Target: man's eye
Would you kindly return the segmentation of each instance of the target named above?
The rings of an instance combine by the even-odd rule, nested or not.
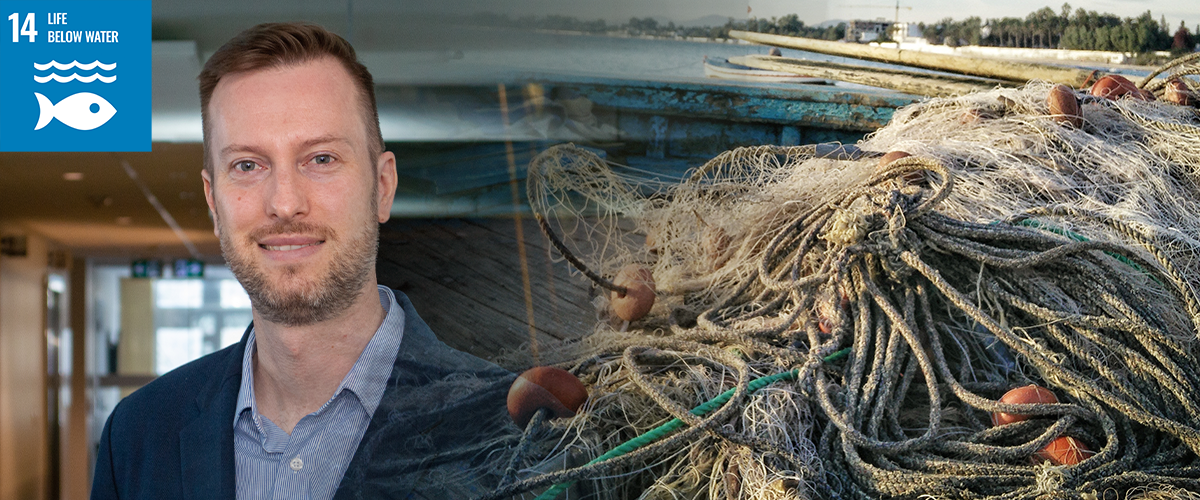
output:
[[[234,164],[234,169],[240,172],[250,172],[254,170],[258,167],[257,163],[250,161],[241,161]]]
[[[318,155],[313,158],[313,162],[317,164],[325,164],[332,163],[333,159],[331,155]]]

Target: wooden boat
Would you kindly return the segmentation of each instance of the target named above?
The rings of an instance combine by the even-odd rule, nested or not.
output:
[[[820,78],[779,71],[765,70],[733,63],[725,58],[710,58],[706,56],[704,60],[704,72],[707,77],[738,81],[753,82],[824,84],[830,84],[828,80]]]
[[[739,82],[720,80],[661,81],[582,77],[557,77],[552,79],[538,78],[507,84],[503,101],[494,87],[423,86],[404,90],[411,102],[458,103],[452,108],[442,105],[440,118],[418,109],[393,108],[395,100],[380,98],[381,116],[418,115],[424,124],[447,123],[446,132],[435,142],[418,137],[402,141],[390,140],[390,149],[396,152],[401,185],[392,214],[399,217],[456,217],[505,216],[525,210],[524,200],[512,200],[510,182],[523,182],[529,159],[553,144],[569,142],[592,148],[599,156],[665,182],[681,179],[686,171],[731,148],[765,144],[792,145],[840,142],[852,144],[889,121],[895,109],[916,101],[918,97],[879,89]]]

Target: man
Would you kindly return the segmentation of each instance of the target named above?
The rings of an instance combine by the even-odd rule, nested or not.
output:
[[[447,347],[435,338],[402,293],[377,285],[375,266],[379,223],[388,219],[397,180],[394,154],[383,150],[371,76],[345,40],[311,24],[265,24],[245,31],[221,48],[207,61],[200,77],[205,154],[204,189],[225,258],[251,297],[254,320],[241,342],[168,373],[126,398],[112,413],[101,437],[92,498],[314,498],[452,498],[483,493],[495,484],[496,466],[471,460],[521,433],[507,418],[503,397],[515,376],[497,366]]]

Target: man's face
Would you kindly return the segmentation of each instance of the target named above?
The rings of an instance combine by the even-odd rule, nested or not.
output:
[[[390,151],[372,159],[359,95],[347,71],[333,58],[323,58],[298,65],[226,75],[215,88],[208,108],[212,173],[203,172],[205,192],[225,258],[249,294],[256,312],[264,319],[288,326],[306,325],[336,317],[367,289],[373,289],[378,223],[387,221],[396,184],[395,159]]]

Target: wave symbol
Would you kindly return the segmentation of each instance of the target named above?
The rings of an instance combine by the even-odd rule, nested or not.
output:
[[[91,63],[84,64],[76,61],[66,64],[59,63],[53,60],[48,63],[43,64],[33,63],[34,68],[39,71],[45,71],[52,67],[60,71],[66,71],[76,67],[82,70],[88,71],[98,67],[106,71],[111,71],[117,68],[117,63],[106,64],[97,60]]]
[[[61,83],[66,83],[77,80],[83,83],[90,83],[98,80],[104,83],[113,83],[118,78],[115,76],[104,76],[97,73],[92,75],[82,76],[75,73],[65,77],[54,73],[43,77],[35,76],[32,78],[38,83],[46,83],[52,80]]]

